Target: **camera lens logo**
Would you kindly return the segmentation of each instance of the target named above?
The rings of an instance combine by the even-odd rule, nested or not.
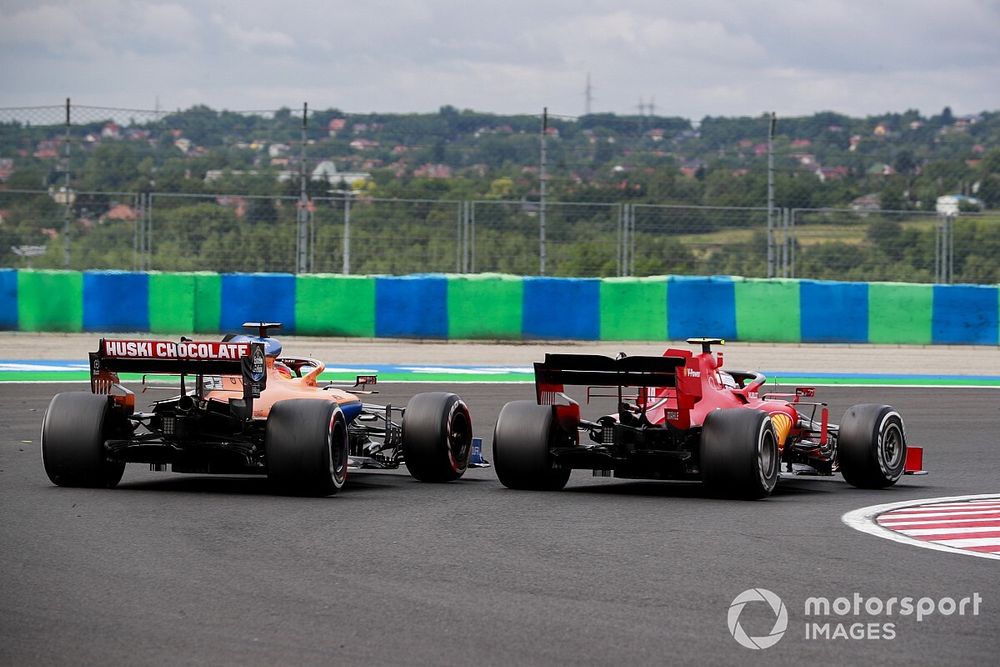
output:
[[[783,637],[788,625],[788,612],[782,600],[776,594],[769,590],[761,588],[753,588],[740,593],[732,602],[729,608],[727,620],[730,633],[739,644],[750,649],[765,649],[774,645]],[[775,614],[775,621],[769,633],[763,636],[749,636],[740,624],[740,617],[746,605],[753,602],[765,602]]]

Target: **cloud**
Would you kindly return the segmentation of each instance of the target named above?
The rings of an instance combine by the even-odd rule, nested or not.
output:
[[[658,113],[696,118],[706,115],[755,115],[771,109],[785,115],[831,110],[860,115],[917,108],[932,114],[947,105],[962,113],[1000,108],[1000,4],[981,0],[884,0],[825,0],[819,3],[754,0],[705,0],[699,3],[676,0],[508,0],[502,7],[457,0],[303,0],[294,4],[259,0],[40,0],[6,0],[0,10],[0,106],[49,103],[69,95],[85,95],[90,105],[147,106],[156,93],[171,108],[200,103],[233,109],[309,105],[366,111],[432,111],[445,104],[504,113],[550,111],[569,115],[583,113],[585,77],[591,72],[596,111],[634,112],[638,100],[656,98]]]
[[[243,51],[260,50],[265,53],[269,50],[274,49],[284,50],[297,46],[294,38],[282,31],[253,26],[247,28],[236,20],[234,20],[215,13],[212,17],[212,23],[218,27],[228,42],[227,46],[233,47]]]

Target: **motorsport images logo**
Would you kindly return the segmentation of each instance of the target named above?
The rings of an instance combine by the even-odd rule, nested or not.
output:
[[[727,619],[729,631],[734,639],[742,646],[752,649],[766,649],[776,644],[784,635],[788,625],[788,614],[787,609],[781,598],[771,591],[763,588],[753,588],[742,592],[733,600],[729,608]],[[769,606],[775,617],[773,625],[769,633],[762,636],[749,636],[740,623],[740,617],[747,605],[756,602],[763,602]]]
[[[898,623],[913,618],[916,623],[922,623],[933,617],[968,616],[980,616],[983,597],[977,592],[961,598],[949,597],[938,598],[906,596],[876,597],[855,592],[850,596],[840,596],[833,599],[813,596],[805,599],[803,615],[804,640],[894,640],[898,634]],[[785,634],[789,624],[788,610],[780,597],[773,592],[763,588],[750,588],[737,595],[730,604],[727,617],[729,631],[734,640],[744,647],[756,650],[770,648],[779,642]],[[761,634],[769,625],[771,630]]]

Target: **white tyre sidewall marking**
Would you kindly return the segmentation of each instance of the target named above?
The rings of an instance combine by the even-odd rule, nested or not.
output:
[[[1000,500],[1000,493],[917,499],[864,507],[845,513],[841,518],[845,524],[859,531],[903,544],[950,553],[996,560],[1000,560],[1000,553],[976,552],[916,539],[881,526],[876,523],[877,517],[883,513],[898,509],[951,502],[996,499]]]

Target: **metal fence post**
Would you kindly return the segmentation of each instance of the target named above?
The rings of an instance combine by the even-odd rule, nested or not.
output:
[[[947,281],[950,285],[954,280],[954,224],[957,213],[949,217],[947,233],[948,233],[948,270]]]
[[[619,278],[623,276],[624,255],[624,207],[628,205],[618,205],[617,219],[616,242],[617,240],[616,274]]]
[[[783,241],[781,249],[781,254],[782,278],[789,278],[789,249],[790,242],[789,231],[790,227],[789,216],[789,209],[784,207],[781,209],[782,231],[782,235]]]
[[[469,229],[468,240],[469,270],[472,274],[476,272],[476,246],[475,242],[476,228],[476,220],[475,216],[476,206],[476,202],[469,202]]]
[[[768,159],[767,188],[767,277],[772,279],[775,275],[774,222],[773,218],[774,210],[774,162],[773,143],[776,121],[776,113],[771,111],[769,122],[767,148]]]
[[[145,230],[143,236],[144,245],[141,249],[144,259],[144,270],[152,270],[153,266],[152,245],[153,217],[153,212],[154,194],[150,192],[147,196],[147,206],[145,214]]]
[[[939,217],[938,223],[935,229],[935,283],[943,283],[942,274],[942,249],[943,229],[945,217],[942,213]]]
[[[455,217],[455,273],[465,273],[465,202],[463,201],[458,203],[458,213]]]
[[[71,103],[70,98],[66,98],[65,111],[64,154],[64,189],[63,193],[64,205],[63,235],[64,253],[64,265],[66,269],[70,269],[71,259],[70,240],[71,230],[71,213],[73,201],[70,183],[70,139],[71,117]]]
[[[132,267],[134,271],[140,271],[144,270],[142,256],[140,252],[145,214],[145,202],[146,194],[141,192],[134,195],[133,199],[133,203],[136,214],[133,224],[133,256]]]
[[[635,206],[632,206],[632,228],[629,232],[628,238],[630,247],[628,255],[630,262],[628,275],[635,276],[635,257],[636,231],[635,231],[637,223],[636,217]]]
[[[935,247],[935,282],[942,284],[949,284],[953,281],[954,257],[954,241],[953,237],[954,229],[954,214],[942,212],[939,216],[939,223],[936,228]]]
[[[547,106],[543,110],[542,129],[540,141],[540,172],[539,176],[540,184],[539,232],[539,275],[546,276],[546,256],[547,252],[546,243],[546,183],[547,179],[546,168],[546,145],[547,123]]]
[[[316,268],[315,262],[316,242],[316,234],[315,207],[312,207],[308,212],[309,222],[308,220],[309,236],[308,269],[309,274],[315,272]]]
[[[351,248],[351,233],[350,222],[351,196],[348,191],[344,191],[344,218],[343,241],[343,250],[342,273],[345,275],[349,275],[351,271],[351,260],[350,256]]]
[[[138,271],[142,270],[141,262],[139,254],[141,227],[142,221],[144,214],[142,206],[143,193],[138,193],[134,198],[135,209],[137,213],[133,226],[133,250],[132,271]]]
[[[626,217],[626,235],[627,253],[626,276],[635,276],[636,235],[636,205],[629,205]]]
[[[308,201],[306,177],[306,168],[305,147],[307,138],[308,104],[304,102],[300,138],[301,136],[299,173],[300,179],[300,194],[297,213],[296,256],[296,265],[295,270],[297,274],[307,273],[309,269],[309,245],[310,237],[309,230]]]
[[[789,209],[789,226],[790,230],[789,251],[789,278],[795,278],[796,274],[796,239],[795,224],[796,222],[795,209]]]

